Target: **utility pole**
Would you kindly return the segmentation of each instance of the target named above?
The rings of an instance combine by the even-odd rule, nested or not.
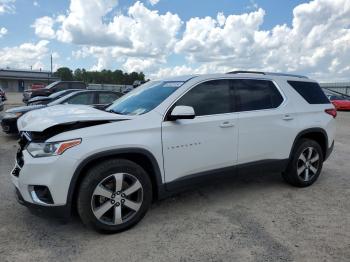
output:
[[[52,56],[52,52],[50,57],[51,63],[51,77],[52,75],[53,67],[53,63],[52,58],[53,60]]]

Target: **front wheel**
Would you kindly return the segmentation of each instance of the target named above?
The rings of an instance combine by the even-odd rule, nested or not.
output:
[[[89,227],[94,228],[95,230],[107,233],[114,233],[123,231],[137,224],[144,216],[151,204],[152,198],[152,185],[148,175],[143,168],[131,161],[122,159],[113,159],[101,163],[89,170],[81,184],[78,195],[77,204],[78,212],[83,223]]]
[[[294,186],[301,187],[306,187],[312,185],[318,178],[322,169],[323,163],[323,155],[322,150],[320,146],[316,141],[308,139],[301,139],[296,145],[286,171],[282,175],[285,181]]]

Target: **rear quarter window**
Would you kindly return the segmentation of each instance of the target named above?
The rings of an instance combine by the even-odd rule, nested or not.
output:
[[[234,88],[238,111],[248,111],[270,109],[277,108],[283,101],[283,97],[272,82],[268,80],[262,80],[241,79],[231,80]]]
[[[313,82],[293,81],[287,81],[289,85],[293,87],[309,104],[327,104],[331,102],[329,100],[326,96],[322,90],[318,83]]]
[[[69,87],[68,83],[66,83],[62,82],[64,83],[59,83],[51,88],[52,92],[56,92],[65,90],[69,88]]]
[[[86,89],[86,85],[83,83],[72,83],[71,85],[71,89]]]

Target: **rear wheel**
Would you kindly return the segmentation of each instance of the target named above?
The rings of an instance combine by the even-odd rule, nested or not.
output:
[[[301,139],[297,144],[292,154],[292,157],[290,161],[286,171],[282,175],[286,182],[294,186],[301,187],[306,187],[312,185],[318,178],[322,169],[323,163],[323,155],[322,150],[320,146],[316,141],[308,139]]]
[[[147,211],[151,204],[152,196],[152,186],[149,178],[146,172],[137,164],[128,160],[121,160],[109,160],[97,165],[90,170],[82,182],[80,188],[77,201],[78,212],[84,224],[98,231],[114,233],[123,231],[133,226],[141,220]]]

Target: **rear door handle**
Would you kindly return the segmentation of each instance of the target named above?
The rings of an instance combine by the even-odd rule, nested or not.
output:
[[[285,117],[281,118],[286,121],[289,121],[294,119],[291,115],[287,114],[283,116]]]
[[[234,125],[232,122],[226,121],[220,124],[221,129],[222,128],[227,128],[235,126]]]

